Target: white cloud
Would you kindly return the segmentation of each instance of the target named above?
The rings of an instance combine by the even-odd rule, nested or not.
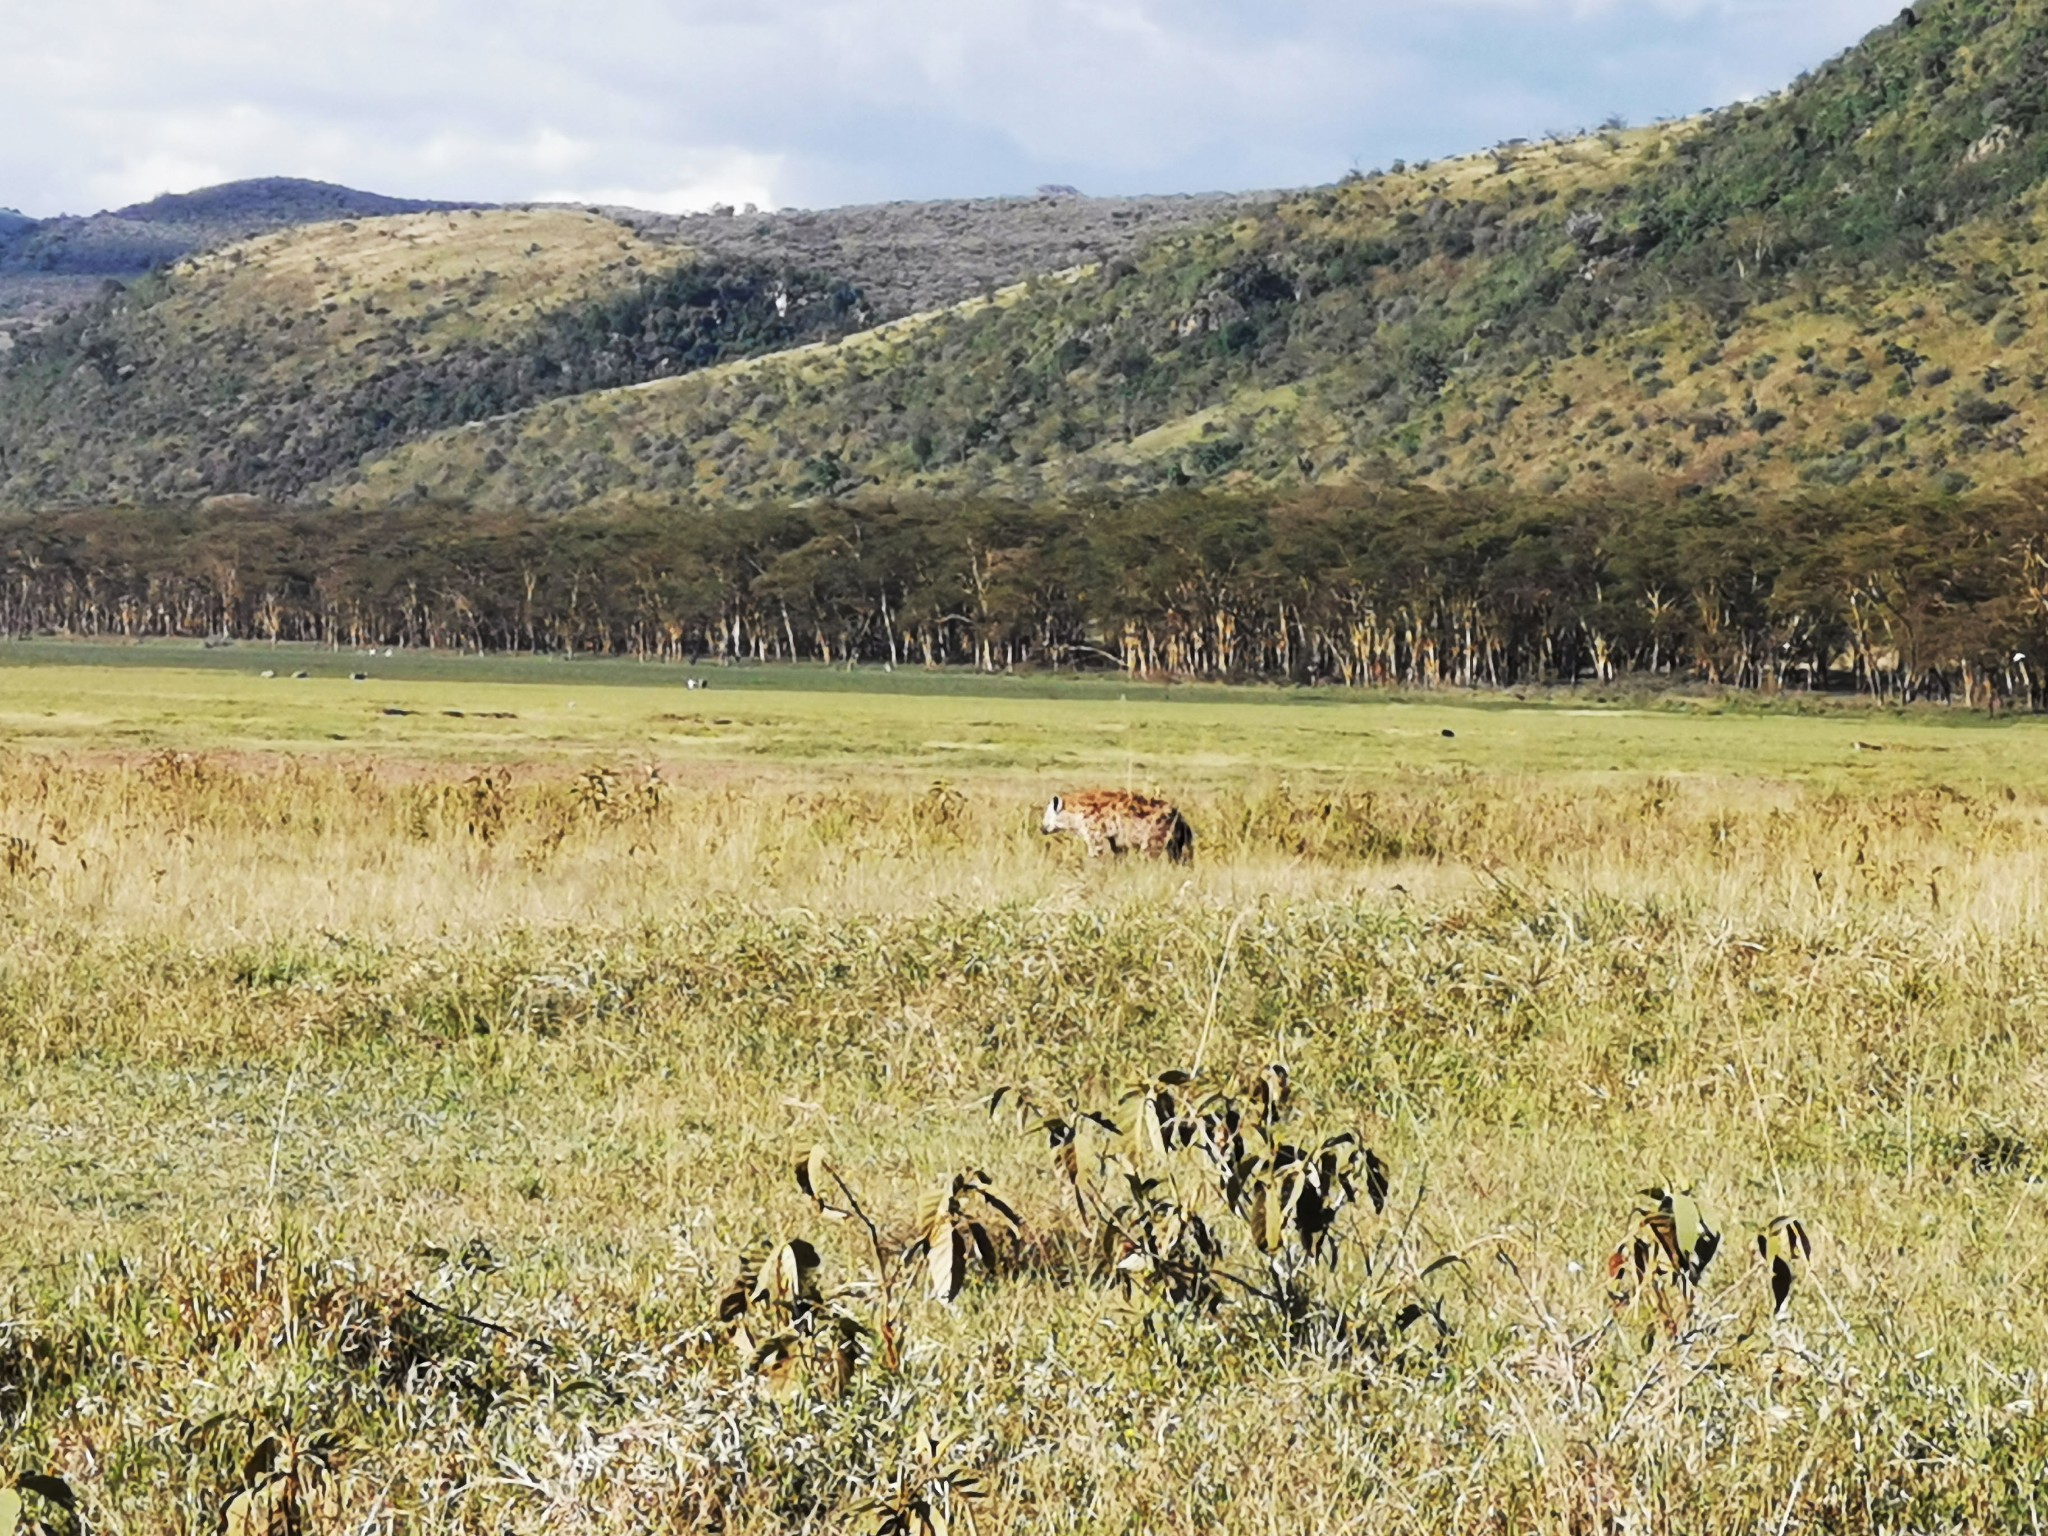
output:
[[[1901,0],[750,0],[183,0],[0,0],[0,200],[40,213],[113,205],[208,181],[257,174],[303,174],[400,194],[515,200],[568,191],[581,200],[617,194],[674,207],[1018,191],[1046,179],[1109,190],[1275,185],[1330,180],[1352,164],[1475,147],[1497,137],[1589,123],[1617,110],[1638,117],[1695,110],[1788,78],[1894,14]]]
[[[675,179],[664,185],[634,186],[579,182],[540,192],[537,201],[612,205],[675,213],[702,212],[722,203],[736,208],[751,204],[767,209],[777,206],[777,187],[781,164],[779,157],[755,155],[741,150],[722,153],[689,155],[671,168]]]

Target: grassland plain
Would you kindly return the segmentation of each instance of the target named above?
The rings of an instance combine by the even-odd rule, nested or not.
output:
[[[794,673],[715,674],[708,693],[654,668],[328,657],[329,676],[257,678],[267,653],[190,653],[195,665],[0,667],[0,1473],[65,1478],[91,1530],[1929,1531],[2037,1529],[2048,1452],[2048,755],[2039,728],[1924,715],[1686,714]],[[1291,1239],[1266,1253],[1158,1112],[1161,1072],[1197,1068],[1219,1087],[1289,1067],[1301,1145],[1350,1128],[1386,1160],[1383,1212],[1361,1197],[1310,1265]],[[1045,793],[1087,778],[1173,792],[1201,833],[1194,870],[1092,865],[1034,832]],[[1640,1190],[1688,1185],[1725,1238],[1688,1290],[1647,1283],[1620,1316],[1605,1261],[1639,1230]],[[1022,1231],[998,1230],[955,1302],[895,1262],[961,1170],[984,1169]],[[1086,1209],[1035,1137],[985,1102],[1003,1083],[1102,1107],[1128,1136],[1076,1137],[1085,1196],[1109,1154],[1165,1182]],[[1091,1245],[1113,1203],[1202,1214],[1227,1301],[1131,1261],[1101,1277]],[[827,1220],[789,1171],[818,1145],[877,1221]],[[798,1285],[719,1300],[762,1244],[817,1244]],[[1781,1315],[1752,1235],[1778,1215],[1812,1234]]]

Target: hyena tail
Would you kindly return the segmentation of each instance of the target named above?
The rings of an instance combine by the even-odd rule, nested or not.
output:
[[[1177,863],[1191,863],[1193,859],[1195,835],[1190,825],[1176,810],[1171,816],[1171,822],[1166,843],[1166,853],[1170,860]]]

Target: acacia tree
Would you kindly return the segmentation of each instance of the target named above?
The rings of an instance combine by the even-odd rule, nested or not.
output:
[[[90,510],[0,521],[0,627],[10,634],[179,635],[578,654],[970,664],[985,668],[1110,666],[1157,675],[1434,688],[1609,681],[1644,673],[1744,688],[1849,687],[1876,697],[2044,707],[2048,677],[2048,487],[1966,499],[1850,491],[1761,504],[1723,497],[1548,499],[1375,488],[1309,491],[1274,499],[1172,493],[1138,501],[1027,505],[1005,501],[769,504],[710,512],[653,506],[555,517],[437,505],[358,515],[233,505],[147,511]]]

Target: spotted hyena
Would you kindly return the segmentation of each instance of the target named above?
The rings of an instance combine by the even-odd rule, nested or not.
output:
[[[1046,807],[1041,830],[1048,835],[1069,831],[1082,837],[1091,856],[1116,855],[1134,851],[1153,856],[1164,855],[1176,862],[1188,862],[1193,856],[1194,832],[1175,807],[1160,799],[1119,791],[1086,791],[1063,797],[1055,795]]]

